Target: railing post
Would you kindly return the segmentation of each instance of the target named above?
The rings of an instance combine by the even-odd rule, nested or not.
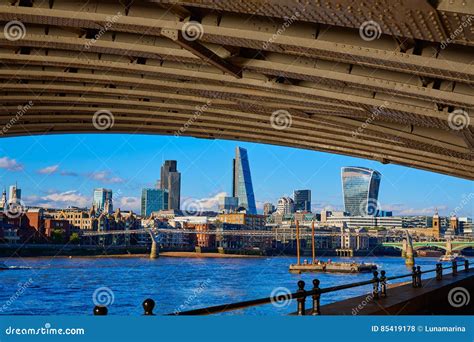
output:
[[[415,266],[413,266],[412,269],[412,287],[416,288],[417,286],[417,271]]]
[[[315,292],[312,297],[312,315],[321,315],[320,308],[320,290],[319,286],[320,282],[318,279],[314,279],[313,282],[313,291]]]
[[[454,259],[452,262],[452,272],[453,276],[456,276],[458,272],[457,271],[457,263]]]
[[[299,316],[304,315],[305,315],[305,303],[306,297],[305,293],[306,291],[304,290],[305,282],[301,280],[297,282],[298,287],[297,294],[302,294],[304,295],[300,298],[297,298],[297,313]]]
[[[149,316],[154,315],[153,310],[155,306],[155,302],[153,299],[147,298],[142,304],[142,306],[144,310],[144,315]]]
[[[417,277],[416,284],[417,282],[417,287],[420,288],[422,287],[422,283],[421,276],[422,276],[421,267],[419,266],[417,266]]]
[[[373,274],[374,275],[373,280],[373,297],[374,299],[378,299],[379,297],[379,283],[380,281],[378,276],[378,272],[376,271],[374,271]]]
[[[96,305],[93,310],[93,314],[96,316],[104,316],[108,314],[108,310],[106,306],[102,306]]]
[[[388,297],[387,296],[387,287],[386,274],[385,270],[382,270],[381,273],[380,282],[381,290],[381,294],[380,294],[382,298]]]
[[[437,263],[436,266],[436,280],[442,280],[442,274],[443,268],[441,263]]]
[[[465,272],[469,272],[469,260],[466,259],[464,262],[464,268]]]

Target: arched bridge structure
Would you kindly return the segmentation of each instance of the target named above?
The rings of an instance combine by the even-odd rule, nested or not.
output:
[[[448,251],[446,252],[460,251],[467,248],[474,248],[474,241],[429,241],[417,242],[413,241],[413,248],[416,250],[429,247],[434,247]],[[404,246],[402,242],[385,242],[381,244],[385,247],[391,247],[399,249],[403,251]]]
[[[215,139],[229,139],[282,145],[347,155],[423,169],[474,180],[474,117],[474,2],[459,0],[315,0],[311,1],[289,0],[148,0],[88,0],[0,0],[0,21],[4,28],[0,32],[0,134],[5,137],[40,134],[102,132],[160,134]]]

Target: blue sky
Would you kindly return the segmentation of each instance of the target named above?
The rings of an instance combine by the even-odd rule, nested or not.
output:
[[[166,159],[176,159],[182,175],[182,201],[191,198],[200,201],[204,208],[214,208],[218,197],[231,192],[232,162],[235,146],[239,145],[248,149],[254,187],[258,208],[268,201],[275,203],[279,197],[292,195],[294,189],[312,189],[313,209],[319,210],[323,208],[342,209],[340,170],[342,166],[354,165],[373,168],[382,173],[382,179],[379,200],[383,210],[394,210],[395,214],[432,214],[436,207],[442,215],[456,210],[458,216],[474,216],[474,183],[470,181],[395,165],[383,165],[378,162],[332,154],[268,145],[230,141],[146,135],[105,134],[75,135],[71,134],[12,138],[0,139],[0,186],[7,187],[17,181],[26,205],[41,205],[51,207],[63,207],[69,205],[90,206],[93,187],[108,187],[114,191],[114,207],[138,211],[141,188],[154,186],[159,177],[161,163]]]

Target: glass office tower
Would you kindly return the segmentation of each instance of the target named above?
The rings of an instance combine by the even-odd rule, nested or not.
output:
[[[152,212],[156,212],[162,210],[168,210],[168,191],[163,189],[153,189],[148,188],[142,189],[141,206],[141,216],[146,217],[150,216]]]
[[[112,190],[103,188],[95,188],[93,194],[93,207],[96,211],[100,211],[100,212],[104,211],[106,202],[108,202],[109,206],[108,210],[111,210],[112,200]]]
[[[233,161],[233,197],[237,197],[238,199],[239,206],[245,208],[249,214],[257,214],[254,194],[249,163],[248,159],[247,150],[240,147],[236,147],[236,155]]]
[[[349,213],[352,216],[376,216],[378,211],[378,196],[381,177],[380,173],[372,169],[361,167],[343,167],[341,170],[343,193],[345,211]]]
[[[162,166],[161,169],[160,189],[167,190],[169,198],[168,201],[168,209],[180,210],[180,201],[181,179],[181,173],[177,169],[177,160],[166,160]]]
[[[296,190],[295,189],[293,198],[295,203],[295,210],[298,211],[303,211],[310,212],[311,210],[311,190]]]

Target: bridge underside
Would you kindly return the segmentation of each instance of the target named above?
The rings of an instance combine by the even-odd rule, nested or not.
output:
[[[474,2],[445,0],[325,1],[251,0],[243,2],[232,0],[144,1],[0,0],[0,19],[6,30],[0,34],[0,96],[1,100],[0,125],[3,136],[20,136],[38,134],[99,132],[93,118],[97,110],[113,114],[113,125],[101,126],[100,131],[192,136],[201,138],[239,140],[282,145],[341,154],[408,166],[474,180]],[[7,29],[13,20],[21,23],[26,30],[15,37]],[[359,28],[375,28],[375,38]]]

